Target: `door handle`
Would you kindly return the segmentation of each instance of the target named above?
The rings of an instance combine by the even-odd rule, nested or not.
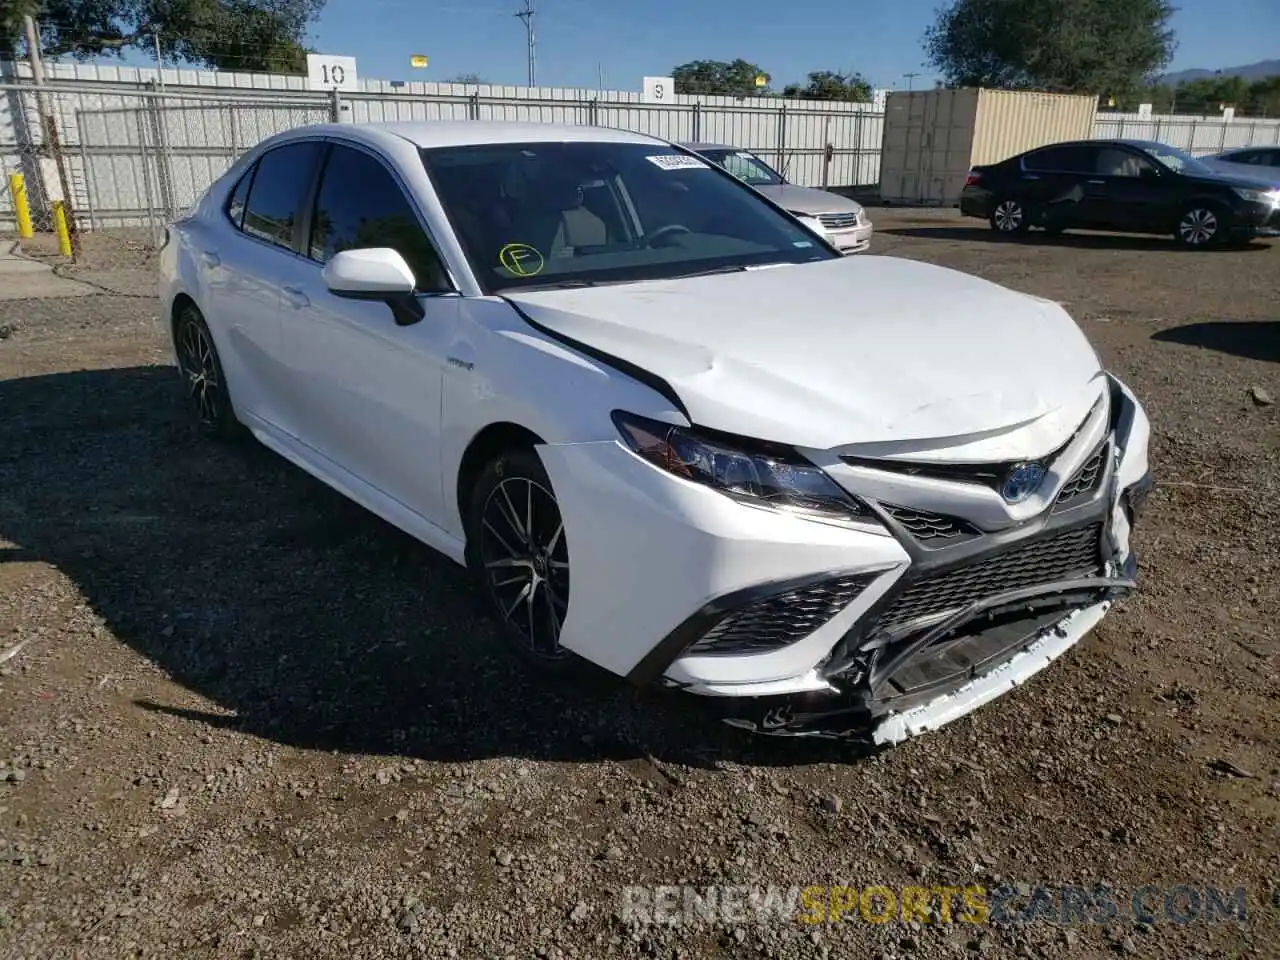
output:
[[[1094,185],[1105,185],[1106,181],[1104,180],[1098,180],[1088,180],[1087,183]]]
[[[217,252],[212,250],[204,250],[201,255],[204,263],[210,267],[215,267],[221,265],[221,259]]]
[[[282,288],[285,298],[292,307],[300,309],[310,305],[310,301],[308,297],[300,288],[292,286],[286,286]]]
[[[1039,175],[1025,174],[1022,177],[1023,180],[1036,181],[1040,179]]]

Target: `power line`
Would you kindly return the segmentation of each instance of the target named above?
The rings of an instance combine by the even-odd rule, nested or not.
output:
[[[536,42],[534,28],[534,0],[524,0],[524,7],[514,15],[525,23],[527,36],[528,84],[531,88],[536,86]]]

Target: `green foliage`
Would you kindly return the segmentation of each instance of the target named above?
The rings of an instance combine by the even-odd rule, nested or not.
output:
[[[1217,115],[1223,105],[1234,107],[1237,116],[1262,117],[1280,117],[1280,75],[1251,81],[1238,77],[1226,76],[1191,80],[1176,85],[1156,84],[1117,99],[1117,108],[1130,111],[1135,110],[1139,103],[1151,103],[1155,113],[1175,113],[1198,115]]]
[[[21,34],[21,12],[34,14],[40,27],[42,49],[47,56],[69,55],[81,59],[120,53],[131,47],[150,49],[157,34],[166,59],[230,70],[294,73],[305,72],[305,32],[322,10],[324,0],[0,0],[0,29],[6,31],[5,39],[12,44]],[[9,9],[18,10],[16,27]]]
[[[788,84],[783,91],[783,97],[814,100],[867,102],[872,99],[871,85],[859,74],[830,71],[809,72],[806,84]]]
[[[722,95],[726,96],[751,97],[768,95],[767,81],[764,87],[756,87],[756,77],[763,76],[768,77],[759,66],[739,58],[731,62],[704,60],[694,61],[675,67],[672,71],[676,94]]]
[[[927,55],[952,86],[978,86],[1120,96],[1140,88],[1170,61],[1176,43],[1168,22],[1174,10],[1169,0],[951,0],[925,34]]]

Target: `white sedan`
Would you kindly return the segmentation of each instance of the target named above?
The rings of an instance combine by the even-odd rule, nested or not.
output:
[[[512,649],[533,664],[560,671],[588,661],[632,680],[707,695],[730,723],[769,733],[842,737],[884,745],[942,725],[1018,684],[1079,640],[1135,582],[1129,528],[1149,487],[1147,418],[1129,389],[1104,369],[1081,331],[1060,306],[943,268],[889,257],[846,257],[727,172],[668,142],[621,131],[543,124],[436,123],[310,126],[272,137],[241,158],[169,232],[160,259],[162,313],[201,429],[218,438],[246,430],[275,452],[474,572]]]

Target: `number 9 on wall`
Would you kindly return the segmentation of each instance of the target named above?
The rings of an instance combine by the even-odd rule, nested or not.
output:
[[[642,84],[642,102],[657,104],[673,102],[674,82],[672,77],[644,77]]]
[[[324,90],[355,91],[359,89],[357,75],[356,61],[355,57],[318,54],[307,54],[308,88],[314,90]]]

